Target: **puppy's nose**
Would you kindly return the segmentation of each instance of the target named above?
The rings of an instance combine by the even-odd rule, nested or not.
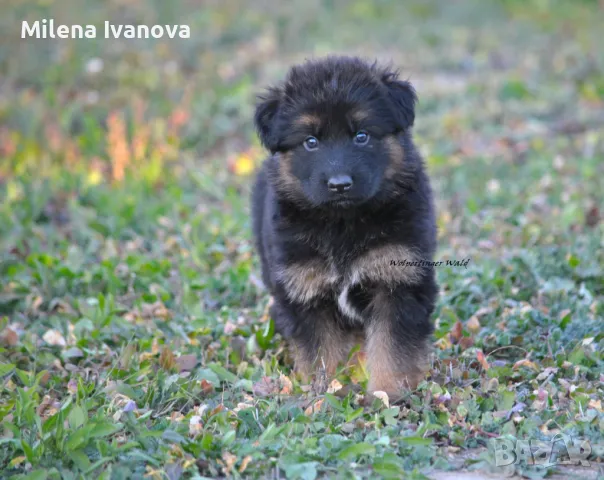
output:
[[[342,193],[347,191],[351,189],[353,182],[351,177],[347,175],[337,175],[330,178],[327,183],[328,188],[331,192],[338,193]]]

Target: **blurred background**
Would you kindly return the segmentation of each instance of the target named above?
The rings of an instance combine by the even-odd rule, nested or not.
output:
[[[137,162],[150,180],[158,180],[170,161],[187,157],[203,160],[218,156],[225,160],[248,149],[254,161],[259,154],[250,121],[255,94],[266,84],[280,79],[293,62],[330,53],[348,53],[393,62],[416,85],[421,100],[416,130],[430,162],[437,163],[456,157],[521,157],[527,146],[539,139],[550,145],[552,133],[570,133],[602,123],[601,109],[604,92],[604,53],[598,44],[604,9],[594,0],[563,1],[557,0],[355,1],[317,0],[282,2],[266,0],[243,1],[75,0],[6,0],[0,22],[1,132],[4,172],[7,164],[24,163],[24,157],[34,156],[36,168],[60,161],[69,169],[85,165],[92,177],[109,181]],[[115,24],[188,24],[191,29],[191,39],[103,39],[103,21]],[[20,39],[21,20],[33,21],[53,17],[55,24],[91,24],[97,27],[97,39],[57,40]],[[596,148],[592,140],[587,152]]]
[[[350,462],[368,453],[383,455],[373,468],[398,479],[417,466],[448,465],[453,452],[485,445],[486,439],[505,433],[534,438],[563,430],[591,440],[596,458],[604,426],[601,402],[604,302],[604,94],[603,1],[590,0],[244,0],[2,0],[0,18],[0,377],[0,419],[3,433],[0,469],[24,474],[35,468],[87,472],[97,478],[179,478],[184,471],[213,478],[234,468],[265,479],[270,469],[276,478],[313,478],[318,472],[363,473],[367,461]],[[441,293],[435,315],[437,356],[431,384],[402,411],[390,409],[383,421],[391,439],[356,430],[351,419],[377,425],[378,411],[335,410],[322,414],[320,404],[282,404],[277,394],[293,391],[284,351],[271,323],[250,236],[248,196],[253,172],[265,156],[251,125],[256,93],[282,78],[293,62],[331,53],[358,55],[393,63],[415,85],[420,99],[414,133],[432,178],[438,208],[439,260],[470,258],[468,268],[441,268],[437,272]],[[103,22],[115,24],[188,24],[191,39],[103,39]],[[96,25],[97,39],[21,39],[21,22],[45,19],[61,24]],[[341,432],[322,446],[320,458],[317,438],[325,433]],[[361,382],[354,372],[339,377],[344,384]],[[364,438],[361,450],[348,451],[347,442]]]

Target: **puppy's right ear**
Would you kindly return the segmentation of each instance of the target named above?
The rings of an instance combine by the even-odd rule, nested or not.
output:
[[[280,104],[281,98],[281,89],[274,87],[268,89],[266,94],[259,96],[254,117],[254,121],[257,132],[261,142],[267,149],[274,153],[277,150],[279,141],[278,130],[276,124],[276,119]]]

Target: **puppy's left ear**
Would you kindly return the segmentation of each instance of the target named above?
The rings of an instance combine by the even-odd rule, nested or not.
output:
[[[261,142],[266,148],[272,152],[276,151],[278,147],[278,133],[276,125],[276,118],[279,110],[281,98],[281,90],[278,88],[270,88],[265,95],[259,95],[254,117],[254,121],[257,132]]]
[[[389,97],[398,126],[402,130],[409,128],[413,125],[415,117],[415,105],[417,101],[417,96],[414,87],[407,81],[398,79],[396,74],[388,73],[382,77],[382,82],[386,85]]]

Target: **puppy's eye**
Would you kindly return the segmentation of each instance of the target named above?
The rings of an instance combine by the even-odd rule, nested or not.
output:
[[[360,131],[355,134],[354,141],[357,145],[366,145],[369,140],[369,134],[363,131]]]
[[[307,151],[313,151],[317,149],[319,143],[318,139],[312,136],[308,136],[304,141],[304,147],[305,147]]]

